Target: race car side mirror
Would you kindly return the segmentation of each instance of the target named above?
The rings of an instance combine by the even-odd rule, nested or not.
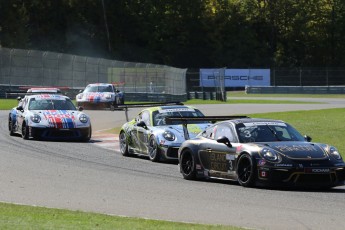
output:
[[[20,107],[19,105],[16,109],[20,111],[24,111],[24,110],[21,104]]]
[[[313,139],[309,136],[305,135],[304,138],[307,142],[311,142],[312,140]]]
[[[145,129],[147,129],[147,127],[144,121],[141,121],[137,123],[137,126],[141,127]]]
[[[17,101],[21,101],[22,98],[19,96],[18,98],[17,96]]]
[[[78,111],[83,111],[85,109],[81,106],[78,106]]]
[[[218,138],[217,141],[218,143],[222,143],[229,147],[230,149],[232,146],[232,145],[227,137],[223,136],[222,136]]]

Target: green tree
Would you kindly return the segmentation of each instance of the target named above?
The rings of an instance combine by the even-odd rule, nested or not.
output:
[[[9,0],[7,1],[0,1],[0,46],[11,48],[21,48],[25,49],[30,43],[30,35],[29,18],[27,9],[24,0]]]

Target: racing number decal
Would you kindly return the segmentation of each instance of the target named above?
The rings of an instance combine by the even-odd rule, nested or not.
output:
[[[244,130],[243,133],[244,133],[246,138],[250,138],[251,136],[251,132],[248,130]]]
[[[227,166],[228,172],[231,173],[229,172],[234,171],[233,163],[235,159],[235,156],[231,154],[226,154]]]

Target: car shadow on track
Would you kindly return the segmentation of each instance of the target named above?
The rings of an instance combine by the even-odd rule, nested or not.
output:
[[[319,192],[326,193],[345,193],[345,186],[341,186],[330,188],[316,188],[296,187],[277,187],[279,186],[273,187],[264,187],[259,186],[255,187],[250,187],[246,188],[242,187],[245,189],[255,189],[259,190],[278,191],[299,192],[313,193],[314,192],[321,193]],[[238,182],[229,180],[214,179],[210,178],[212,179],[200,179],[195,181],[200,182],[210,183],[221,184],[228,184],[226,185],[241,187],[241,186]]]
[[[153,162],[151,163],[167,164],[171,164],[176,165],[178,164],[178,160],[161,160],[157,162]],[[144,155],[138,155],[132,154],[134,155],[126,156],[126,157],[130,158],[141,159],[145,160],[150,161],[149,157]]]

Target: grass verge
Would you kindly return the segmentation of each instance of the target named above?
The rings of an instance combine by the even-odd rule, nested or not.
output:
[[[120,229],[124,230],[141,229],[156,229],[158,230],[181,229],[210,230],[234,230],[243,229],[238,227],[215,225],[207,225],[183,223],[165,221],[151,220],[138,218],[120,217],[86,212],[47,208],[4,203],[0,203],[0,229],[14,230],[27,229],[71,229],[75,230],[100,229],[104,230],[111,229]]]

